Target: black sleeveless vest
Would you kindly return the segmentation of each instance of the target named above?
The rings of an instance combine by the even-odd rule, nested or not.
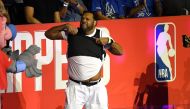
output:
[[[68,50],[67,54],[68,58],[75,56],[89,56],[98,58],[102,60],[103,56],[105,56],[106,53],[105,52],[102,45],[96,44],[96,42],[95,38],[100,38],[100,30],[98,29],[96,29],[96,32],[94,36],[90,37],[84,35],[82,31],[82,30],[79,29],[78,34],[74,36],[70,35],[68,37]]]

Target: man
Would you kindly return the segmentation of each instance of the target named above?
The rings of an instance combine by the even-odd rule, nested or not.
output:
[[[139,18],[150,17],[161,16],[162,14],[162,8],[160,0],[132,0],[132,2],[128,2],[130,3],[126,5],[128,5],[126,9],[127,9],[126,12],[128,18]]]
[[[121,3],[117,0],[92,0],[92,6],[91,11],[95,13],[97,19],[100,20],[105,20],[114,19],[125,18],[123,7]]]
[[[81,20],[81,16],[83,12],[87,10],[87,9],[82,0],[60,0],[63,2],[63,6],[61,7],[60,12],[61,20],[64,22],[75,21],[79,21]]]
[[[190,1],[188,0],[179,0],[181,1],[177,0],[161,0],[163,8],[163,16],[169,16],[184,15],[190,15]]]
[[[118,55],[122,55],[122,49],[120,45],[114,41],[113,40],[110,36],[103,31],[100,30],[95,27],[97,23],[94,18],[94,17],[93,13],[89,12],[84,12],[80,24],[80,28],[76,28],[69,24],[66,24],[50,28],[45,33],[46,37],[53,40],[58,39],[67,40],[68,44],[68,51],[67,55],[68,61],[68,73],[69,77],[68,86],[65,91],[67,99],[66,100],[66,109],[82,109],[83,105],[87,109],[108,109],[107,91],[106,90],[105,86],[100,82],[101,80],[101,75],[100,71],[102,67],[102,61],[104,57],[103,55],[105,54],[104,47],[108,48],[109,51],[113,54]]]
[[[24,0],[25,9],[24,12],[25,10],[25,15],[27,23],[33,24],[46,23],[56,23],[61,22],[59,11],[59,7],[60,3],[59,0]]]

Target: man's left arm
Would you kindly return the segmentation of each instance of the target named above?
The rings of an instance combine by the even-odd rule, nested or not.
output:
[[[159,0],[154,0],[155,8],[155,9],[157,16],[162,16],[163,11],[161,1]]]
[[[123,54],[123,50],[120,44],[113,40],[110,35],[109,30],[108,32],[107,28],[100,28],[101,32],[101,34],[100,38],[96,39],[96,43],[99,44],[103,45],[104,47],[104,48],[108,49],[108,51],[115,55],[122,55]]]
[[[104,48],[108,49],[108,51],[115,55],[122,55],[123,53],[123,49],[122,48],[117,42],[113,41],[114,40],[109,37],[102,37],[97,39],[96,38],[96,43],[104,46]]]
[[[121,46],[116,42],[113,42],[110,46],[108,50],[110,50],[108,51],[115,55],[122,55],[123,54],[123,50]]]

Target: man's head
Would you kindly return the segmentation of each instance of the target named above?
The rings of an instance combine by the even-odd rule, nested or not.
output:
[[[80,28],[86,33],[88,33],[92,31],[92,33],[95,28],[97,22],[96,21],[94,17],[94,14],[91,12],[87,11],[83,13],[80,23]]]

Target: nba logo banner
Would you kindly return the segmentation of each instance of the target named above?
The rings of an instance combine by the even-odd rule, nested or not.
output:
[[[172,23],[160,23],[155,26],[155,64],[155,78],[157,82],[170,82],[175,80],[176,76],[176,28],[174,24]]]

